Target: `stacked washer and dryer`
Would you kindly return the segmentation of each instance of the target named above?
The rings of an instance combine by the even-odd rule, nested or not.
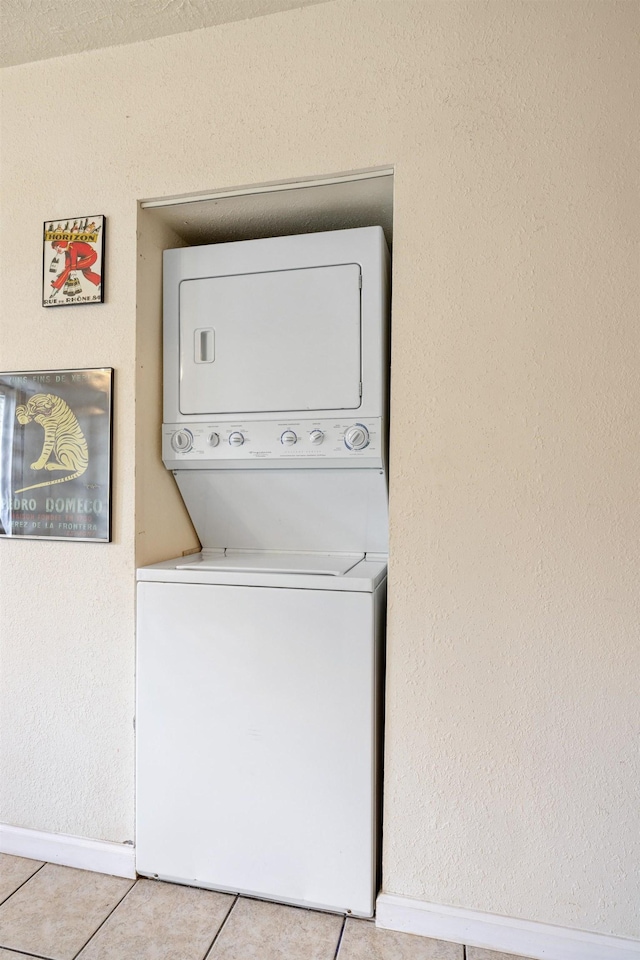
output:
[[[138,570],[137,769],[137,870],[141,875],[365,917],[374,913],[379,857],[383,650],[388,532],[386,457],[387,427],[389,256],[381,227],[349,230],[167,250],[164,263],[164,388],[163,461],[174,476],[202,545],[202,552]]]

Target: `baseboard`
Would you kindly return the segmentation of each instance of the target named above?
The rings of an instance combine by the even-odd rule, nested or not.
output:
[[[59,834],[48,833],[4,824],[0,824],[0,853],[8,854],[132,879],[136,878],[135,865],[135,851],[132,845],[82,838]]]
[[[494,951],[514,954],[534,960],[635,960],[640,957],[640,941],[610,936],[459,908],[439,905],[389,894],[379,894],[376,908],[376,925],[382,928],[480,947]]]

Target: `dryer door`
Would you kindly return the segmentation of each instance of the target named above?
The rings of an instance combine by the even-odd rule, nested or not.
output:
[[[333,266],[183,280],[180,286],[180,410],[182,414],[263,413],[357,409],[360,404],[361,356],[360,301],[361,272],[358,263]]]

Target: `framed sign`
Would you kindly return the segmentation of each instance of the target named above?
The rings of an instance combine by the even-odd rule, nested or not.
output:
[[[47,307],[104,302],[104,263],[105,217],[101,215],[89,216],[46,221],[44,225],[43,244],[43,306]]]
[[[111,457],[112,435],[112,368],[0,373],[0,536],[7,537],[108,542],[111,538]]]

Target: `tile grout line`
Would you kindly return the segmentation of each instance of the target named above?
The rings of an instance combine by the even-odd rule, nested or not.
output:
[[[137,885],[138,879],[136,879],[129,889],[125,893],[117,902],[107,915],[87,940],[73,956],[72,960],[75,960],[95,936],[122,903],[135,887]]]
[[[53,958],[42,955],[30,953],[26,953],[18,949],[11,947],[3,947],[2,949],[10,950],[11,951],[22,957],[26,957],[29,960],[32,958],[35,960],[53,960]]]
[[[223,920],[206,950],[203,956],[203,960],[207,960],[216,942],[227,922],[240,897],[237,893]]]
[[[341,948],[343,938],[346,925],[347,916],[344,914],[340,932],[334,955],[333,960],[338,960],[339,953]]]
[[[27,883],[41,871],[46,864],[46,862],[43,862],[40,867],[39,867],[28,877],[14,890],[9,894],[4,899],[0,901],[0,906],[5,903]]]

